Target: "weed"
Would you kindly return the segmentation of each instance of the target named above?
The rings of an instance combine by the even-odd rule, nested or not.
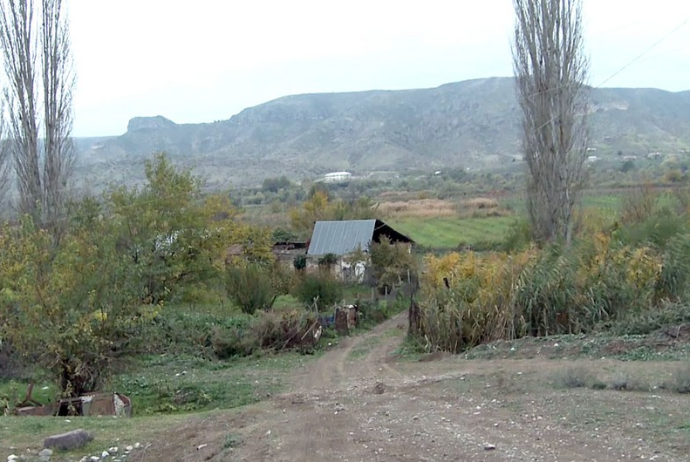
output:
[[[585,388],[594,382],[593,374],[588,369],[583,366],[572,366],[562,370],[555,375],[555,382],[557,386],[564,388]]]
[[[684,365],[677,367],[675,371],[673,371],[670,382],[666,383],[663,387],[672,391],[676,393],[685,394],[690,394],[690,364],[684,364]]]
[[[603,390],[607,388],[607,385],[603,382],[597,379],[598,380],[593,381],[591,385],[591,388],[594,390]]]
[[[405,359],[413,360],[417,360],[423,355],[427,353],[425,346],[417,337],[408,335],[400,345],[395,351],[395,354]]]
[[[647,383],[643,382],[640,378],[631,377],[628,373],[618,372],[614,376],[611,382],[610,388],[614,390],[623,391],[649,391],[651,387]]]
[[[614,377],[611,383],[611,388],[619,391],[624,390],[628,390],[630,381],[628,374],[621,373],[617,373]]]
[[[225,450],[229,449],[233,449],[239,447],[242,443],[242,439],[239,435],[231,433],[227,435],[221,448]]]

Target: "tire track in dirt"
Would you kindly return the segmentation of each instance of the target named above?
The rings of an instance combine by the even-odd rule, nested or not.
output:
[[[351,451],[352,436],[361,432],[361,423],[345,410],[355,406],[358,398],[347,390],[363,382],[367,384],[380,376],[379,369],[384,369],[390,374],[400,374],[389,366],[378,368],[385,363],[384,358],[397,347],[404,336],[406,321],[406,313],[402,313],[379,325],[365,334],[343,339],[339,346],[325,354],[303,372],[296,385],[296,393],[283,396],[286,408],[308,418],[291,419],[289,412],[284,422],[292,425],[273,440],[268,434],[277,423],[274,418],[269,420],[267,426],[254,433],[260,435],[264,431],[263,442],[257,446],[258,452],[245,456],[247,461],[257,456],[267,460],[285,461],[292,460],[323,460],[326,455],[345,454]],[[367,349],[365,356],[354,358],[353,352]],[[399,326],[404,327],[392,333]]]
[[[189,425],[195,443],[178,456],[171,458],[167,447],[148,462],[193,461],[210,460],[214,462],[362,461],[381,462],[459,460],[543,462],[562,460],[585,462],[596,460],[626,461],[632,458],[668,462],[687,459],[675,448],[653,440],[638,426],[630,424],[621,432],[620,422],[604,428],[602,416],[586,409],[590,398],[598,399],[597,412],[608,407],[629,409],[631,422],[654,423],[643,418],[648,412],[655,420],[660,398],[624,394],[611,395],[590,390],[570,391],[555,390],[547,381],[564,363],[540,359],[468,361],[458,357],[432,354],[424,362],[396,361],[391,354],[405,336],[406,317],[403,313],[362,335],[350,337],[298,372],[293,390],[260,404],[212,421],[200,420]],[[236,448],[224,447],[225,431],[241,435],[242,444]],[[678,399],[678,404],[659,414],[668,415],[684,405],[684,400]],[[384,382],[385,389],[376,391],[375,382]],[[606,363],[596,362],[598,368]]]
[[[306,370],[297,387],[302,391],[315,391],[341,388],[355,381],[373,379],[381,375],[381,371],[385,371],[387,376],[402,377],[400,373],[386,363],[385,359],[400,343],[404,337],[407,317],[408,313],[404,312],[388,320],[363,335],[345,338],[337,348],[325,354],[316,362],[312,368]],[[352,358],[353,352],[359,348],[368,348],[369,350],[363,358]],[[372,342],[378,340],[369,348],[367,344]],[[397,330],[394,335],[389,334],[393,330]]]

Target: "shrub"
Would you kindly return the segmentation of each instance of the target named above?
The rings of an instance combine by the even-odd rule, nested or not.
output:
[[[681,291],[685,280],[682,239],[669,246],[669,267],[664,269],[662,256],[651,247],[632,248],[615,241],[602,232],[592,238],[576,241],[569,247],[550,245],[539,251],[533,248],[510,256],[497,253],[481,255],[470,252],[462,254],[453,253],[441,258],[430,256],[426,259],[426,272],[423,276],[418,335],[437,349],[456,352],[484,342],[502,339],[510,340],[522,336],[542,336],[590,332],[603,326],[609,328],[619,322],[633,321],[651,325],[644,317],[655,316],[657,321],[684,318],[680,313],[675,317],[659,312],[661,287],[668,293]],[[674,264],[678,275],[672,276]],[[673,286],[665,280],[676,281]],[[664,277],[665,270],[670,276]]]
[[[624,196],[620,216],[620,222],[624,225],[640,223],[644,221],[653,214],[658,202],[659,194],[648,184],[631,190]]]
[[[676,236],[686,233],[688,230],[686,218],[675,214],[666,208],[645,217],[639,221],[622,227],[615,233],[614,237],[623,243],[632,246],[639,246],[650,245],[661,249],[665,248],[669,241]]]
[[[307,259],[306,255],[302,254],[296,255],[293,261],[293,267],[298,271],[303,271],[306,269],[307,263]]]
[[[684,365],[677,367],[675,371],[673,371],[671,381],[665,384],[664,383],[664,387],[676,393],[685,394],[690,394],[690,365],[684,363]]]
[[[337,255],[333,254],[334,253],[330,253],[324,255],[318,259],[318,264],[320,267],[327,268],[331,269],[330,268],[337,263],[338,259]]]
[[[307,306],[313,306],[315,303],[319,310],[323,310],[340,302],[343,297],[343,285],[332,276],[327,274],[315,274],[313,275],[305,275],[300,284],[296,287],[294,295],[298,300]]]
[[[593,383],[593,374],[583,366],[572,366],[562,370],[556,374],[555,381],[558,386],[565,388],[583,388],[588,387],[590,383]]]
[[[267,310],[271,308],[278,295],[272,283],[270,270],[266,269],[266,267],[256,263],[247,263],[246,265],[229,267],[226,273],[226,289],[228,297],[245,313],[252,314],[259,310]]]
[[[387,304],[381,304],[378,300],[371,302],[364,302],[358,301],[357,304],[359,311],[359,318],[358,323],[362,326],[378,325],[388,319],[390,315]]]
[[[446,351],[457,352],[476,345],[482,342],[519,336],[524,330],[520,314],[513,311],[513,291],[523,267],[534,257],[532,250],[510,258],[500,254],[491,254],[481,257],[471,252],[463,254],[452,253],[440,258],[430,256],[425,259],[426,272],[422,276],[422,296],[419,303],[420,313],[418,336],[428,342],[432,348]]]
[[[281,350],[298,348],[304,352],[310,352],[315,346],[314,334],[319,325],[316,313],[300,310],[290,310],[292,311],[262,313],[253,320],[250,329],[249,335],[255,339],[259,347],[266,349]]]
[[[656,293],[657,299],[667,299],[673,301],[684,299],[687,292],[687,288],[690,283],[690,235],[677,235],[669,240],[662,257],[663,265],[659,279],[656,285]]]
[[[664,301],[654,309],[639,310],[622,317],[614,323],[602,325],[602,327],[616,335],[647,335],[665,327],[682,325],[690,322],[690,306],[686,303],[676,303]]]
[[[138,336],[147,340],[128,346],[128,353],[133,354],[139,353],[156,354],[183,354],[208,357],[222,349],[219,343],[224,338],[228,340],[226,333],[230,331],[236,332],[240,336],[244,334],[253,318],[245,314],[234,314],[230,316],[225,316],[221,314],[213,314],[199,313],[183,309],[174,310],[170,309],[159,315],[152,321],[143,325]]]
[[[521,220],[516,220],[509,228],[503,243],[503,250],[510,253],[525,250],[531,245],[532,233],[531,226],[528,220],[523,219]]]
[[[259,339],[250,333],[248,326],[241,327],[241,326],[226,327],[214,326],[211,333],[211,343],[215,356],[220,359],[226,359],[239,356],[248,356],[255,352],[259,346]]]

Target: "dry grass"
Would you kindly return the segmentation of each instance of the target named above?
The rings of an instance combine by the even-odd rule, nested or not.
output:
[[[406,200],[396,200],[391,197],[385,197],[389,200],[379,202],[378,211],[388,218],[436,218],[440,217],[475,218],[508,216],[514,214],[510,211],[502,208],[496,199],[480,197],[463,200],[459,202],[430,198],[421,198]]]
[[[465,208],[478,209],[495,209],[499,207],[498,201],[490,198],[479,197],[461,201],[460,205]]]
[[[423,218],[442,217],[454,217],[458,215],[456,206],[453,202],[436,199],[420,199],[418,200],[411,200],[403,202],[383,202],[379,204],[378,209],[383,215],[390,218],[403,217],[419,217]]]
[[[502,208],[497,200],[492,198],[479,197],[460,201],[457,207],[458,216],[462,218],[475,218],[498,217],[504,217],[513,215],[512,211]]]

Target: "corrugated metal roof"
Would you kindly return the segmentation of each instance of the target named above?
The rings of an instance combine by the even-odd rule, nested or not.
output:
[[[331,253],[337,255],[343,255],[354,251],[359,247],[363,250],[368,250],[374,234],[376,220],[370,220],[334,221],[322,221],[316,222],[307,254],[312,255],[323,255]]]

